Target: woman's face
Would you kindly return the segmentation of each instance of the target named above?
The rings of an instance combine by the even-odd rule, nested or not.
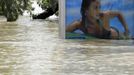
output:
[[[92,2],[87,11],[89,13],[87,15],[93,18],[97,17],[99,15],[100,11],[100,2],[97,0],[93,2]]]

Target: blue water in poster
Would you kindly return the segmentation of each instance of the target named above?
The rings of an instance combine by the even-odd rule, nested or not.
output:
[[[104,11],[110,10],[111,11],[118,11],[122,13],[126,21],[129,28],[131,38],[132,37],[134,37],[134,0],[100,0],[101,2],[101,10]],[[81,6],[81,4],[82,0],[66,0],[66,25],[68,25],[75,21],[76,20],[80,20],[81,18],[80,10]],[[110,26],[116,27],[120,32],[124,32],[124,29],[121,24],[118,20],[119,19],[115,18],[110,21]],[[79,32],[81,31],[76,31]]]

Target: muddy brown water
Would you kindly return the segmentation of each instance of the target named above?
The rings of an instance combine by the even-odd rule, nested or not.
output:
[[[58,25],[59,25],[57,20],[52,21],[50,20],[44,21],[46,20],[33,20],[28,17],[21,17],[15,22],[6,22],[6,18],[0,17],[0,75],[133,75],[134,73],[134,48],[133,46],[134,42],[131,40],[127,40],[123,41],[123,40],[118,41],[116,40],[67,40],[59,39],[58,36]]]

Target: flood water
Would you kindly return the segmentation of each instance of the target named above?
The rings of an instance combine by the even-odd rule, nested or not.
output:
[[[134,73],[134,46],[133,48],[134,42],[131,40],[125,41],[119,40],[121,41],[113,40],[67,40],[59,39],[58,36],[58,21],[56,20],[52,21],[50,20],[44,21],[46,20],[33,20],[28,17],[20,17],[19,21],[13,22],[6,22],[6,18],[0,17],[0,75],[133,75]]]

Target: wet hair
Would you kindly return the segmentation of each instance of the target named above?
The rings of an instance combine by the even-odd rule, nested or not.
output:
[[[81,11],[82,20],[82,25],[85,25],[85,21],[86,15],[85,16],[86,11],[90,6],[92,2],[97,1],[95,0],[82,0],[81,9],[80,13]]]

